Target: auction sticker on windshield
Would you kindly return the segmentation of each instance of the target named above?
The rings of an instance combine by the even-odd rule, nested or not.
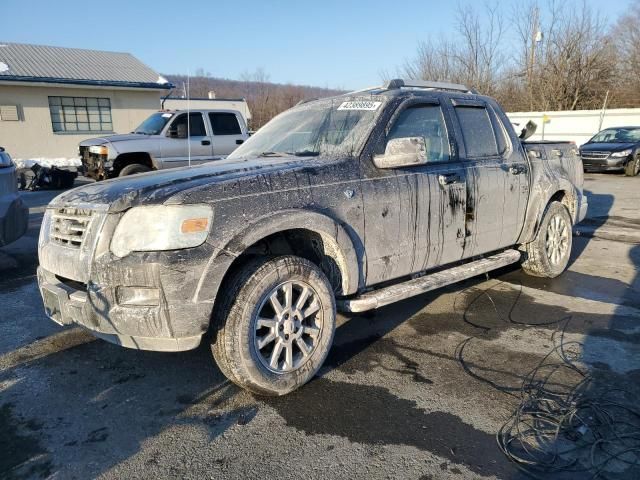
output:
[[[337,110],[361,110],[374,111],[378,109],[382,102],[370,101],[351,101],[349,102],[344,102],[339,106]]]

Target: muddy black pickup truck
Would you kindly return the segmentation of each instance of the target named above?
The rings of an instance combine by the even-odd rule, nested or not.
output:
[[[310,380],[323,363],[332,344],[337,308],[350,313],[370,310],[519,261],[528,274],[554,278],[566,269],[572,245],[572,226],[587,214],[581,161],[573,143],[523,143],[496,101],[459,85],[434,82],[393,80],[385,86],[300,104],[274,118],[225,160],[190,168],[181,168],[104,181],[71,190],[55,198],[46,210],[40,236],[38,282],[48,316],[62,325],[79,324],[100,338],[130,348],[166,351],[192,350],[206,339],[222,372],[235,383],[258,394],[284,395]]]

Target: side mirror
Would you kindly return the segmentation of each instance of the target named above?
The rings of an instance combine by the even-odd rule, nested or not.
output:
[[[427,163],[427,151],[424,137],[403,137],[401,138],[393,138],[388,141],[383,155],[375,155],[373,159],[375,166],[378,168],[384,169],[422,165]]]

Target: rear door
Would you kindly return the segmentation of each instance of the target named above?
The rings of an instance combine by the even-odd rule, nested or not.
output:
[[[245,137],[243,134],[237,114],[230,112],[209,112],[208,115],[213,134],[213,154],[217,157],[223,157],[228,155],[234,151],[239,145],[243,143]]]
[[[430,101],[412,99],[401,106],[392,119],[383,143],[379,151],[383,152],[387,141],[393,138],[410,137],[424,137],[430,162],[424,165],[389,169],[377,169],[374,165],[372,171],[364,171],[362,184],[365,215],[365,242],[367,257],[367,284],[373,284],[421,271],[458,260],[462,257],[462,236],[465,216],[466,178],[464,165],[457,156],[455,142],[446,120],[446,116],[437,100]]]
[[[162,142],[161,152],[163,164],[163,168],[169,168],[193,165],[207,161],[210,161],[213,155],[212,150],[212,138],[207,131],[202,112],[191,112],[177,115],[169,127],[167,135]]]
[[[526,179],[528,166],[524,157],[513,145],[504,127],[489,104],[482,100],[463,98],[452,98],[451,106],[462,140],[461,151],[467,174],[467,188],[463,259],[486,253],[515,243],[522,225],[521,218],[526,199],[521,203],[522,196],[520,178]]]

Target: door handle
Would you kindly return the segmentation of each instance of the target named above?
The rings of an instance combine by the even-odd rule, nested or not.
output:
[[[526,168],[522,166],[512,166],[510,167],[509,168],[509,172],[514,175],[518,175],[524,173],[526,170]]]
[[[438,176],[438,180],[441,186],[445,187],[444,186],[457,183],[461,180],[459,174],[455,173],[444,173],[446,174],[441,174]]]
[[[211,141],[209,140],[202,140],[201,143],[203,145],[211,145]]]
[[[236,139],[236,144],[239,145],[243,143],[244,141],[245,140],[238,139],[237,141]]]

